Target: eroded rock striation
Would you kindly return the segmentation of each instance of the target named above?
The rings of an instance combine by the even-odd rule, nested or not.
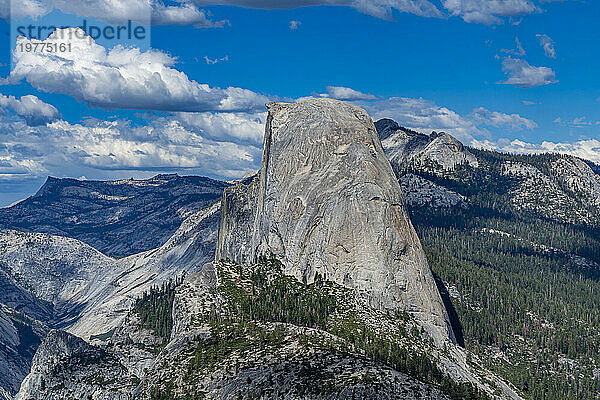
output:
[[[372,306],[381,309],[402,309],[413,315],[436,341],[454,340],[446,312],[420,243],[407,214],[401,189],[383,149],[376,129],[369,115],[360,108],[331,99],[311,99],[294,104],[273,103],[268,105],[269,113],[266,129],[262,167],[258,176],[226,191],[222,201],[221,222],[216,258],[244,263],[263,255],[272,254],[283,262],[287,274],[309,283],[321,277],[352,289],[368,298]]]

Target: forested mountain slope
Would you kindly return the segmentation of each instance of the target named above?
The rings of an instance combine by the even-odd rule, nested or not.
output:
[[[412,220],[423,243],[430,264],[446,300],[454,310],[455,331],[469,349],[478,354],[489,368],[512,382],[528,397],[534,399],[597,399],[600,393],[600,179],[597,166],[574,157],[550,154],[536,155],[509,155],[457,146],[443,149],[441,159],[463,158],[467,161],[450,167],[434,162],[414,163],[423,157],[422,150],[398,160],[393,164],[405,192]],[[427,137],[398,127],[393,132],[385,131],[383,144],[401,141],[410,136]],[[377,123],[381,129],[390,126],[389,120]],[[392,146],[385,150],[395,155],[397,149]],[[469,155],[476,157],[476,163],[468,159]]]

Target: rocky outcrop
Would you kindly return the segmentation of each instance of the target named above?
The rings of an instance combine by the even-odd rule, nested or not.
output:
[[[0,267],[13,284],[26,290],[37,298],[47,302],[55,304],[67,302],[91,282],[93,276],[104,270],[111,270],[116,268],[117,261],[105,255],[99,251],[75,239],[41,233],[31,233],[9,230],[0,230]]]
[[[396,171],[402,171],[409,167],[417,167],[435,173],[443,173],[455,170],[458,165],[468,165],[472,167],[478,167],[478,160],[461,142],[447,133],[435,132],[428,136],[412,130],[400,127],[396,122],[388,119],[382,119],[375,124],[386,153],[392,165]]]
[[[99,275],[98,280],[101,284],[92,281],[81,294],[70,301],[68,309],[62,306],[64,313],[76,315],[76,318],[67,325],[69,332],[86,339],[93,335],[104,334],[119,326],[127,314],[136,298],[140,296],[151,287],[188,274],[200,271],[203,265],[213,259],[217,237],[220,203],[217,202],[207,209],[198,211],[186,219],[174,235],[160,248],[129,257],[118,261],[118,268],[105,275]]]
[[[416,208],[426,206],[430,206],[436,208],[445,208],[457,206],[466,206],[466,197],[460,194],[412,173],[408,173],[400,178],[400,183],[408,206]]]
[[[134,313],[130,314],[126,323],[121,326],[103,348],[92,346],[65,332],[52,331],[39,349],[35,357],[31,373],[23,383],[17,399],[40,400],[65,398],[124,399],[186,398],[187,393],[202,393],[204,398],[227,400],[232,398],[339,399],[359,398],[376,400],[383,397],[398,399],[430,398],[449,399],[436,385],[425,383],[356,352],[342,351],[344,340],[325,331],[287,323],[246,321],[240,325],[225,316],[236,301],[218,288],[217,276],[222,274],[224,266],[217,263],[206,264],[201,272],[189,275],[177,290],[174,307],[174,328],[170,342],[166,346],[155,347],[151,333],[140,327]],[[158,354],[143,350],[160,349]],[[222,330],[228,333],[226,338],[221,335]]]
[[[15,231],[0,231],[0,287],[8,289],[0,294],[0,301],[19,309],[41,315],[49,325],[66,329],[86,339],[93,334],[103,333],[117,326],[129,309],[133,300],[150,287],[186,273],[198,272],[205,263],[213,259],[218,227],[220,203],[216,203],[207,209],[198,211],[189,216],[170,239],[159,248],[118,260],[107,256],[78,240],[40,233],[27,233]]]
[[[312,99],[293,104],[274,103],[269,105],[262,166],[259,177],[251,182],[226,190],[222,207],[222,223],[217,246],[217,257],[243,263],[262,255],[273,254],[284,263],[286,274],[310,283],[318,276],[352,289],[368,298],[372,306],[381,309],[401,309],[413,314],[436,341],[454,340],[447,315],[420,243],[408,217],[400,187],[383,149],[373,122],[364,110],[342,102],[326,99]]]
[[[215,203],[209,208],[192,213],[164,245],[156,249],[118,260],[107,256],[78,240],[40,233],[27,233],[15,231],[0,231],[0,362],[0,387],[15,394],[21,382],[28,372],[34,352],[47,330],[43,324],[34,320],[38,319],[52,327],[59,327],[86,339],[110,336],[123,322],[137,297],[152,287],[185,274],[199,271],[205,263],[213,259],[218,227],[220,203]],[[10,310],[3,314],[2,309]]]
[[[129,399],[132,388],[136,382],[130,380],[125,369],[118,360],[101,349],[91,346],[81,339],[62,331],[51,331],[38,349],[33,359],[31,372],[24,381],[15,400],[30,400],[34,399],[59,400],[67,398],[82,399],[92,398],[100,400]]]
[[[258,205],[260,182],[259,176],[253,176],[225,190],[221,202],[222,206],[220,216],[220,226],[215,259],[219,260],[227,258],[238,261],[242,263],[253,261],[253,252],[252,243],[254,231],[254,222]]]
[[[31,365],[31,360],[39,344],[47,332],[46,327],[40,322],[29,319],[22,314],[0,304],[0,400],[11,399],[16,394],[22,381],[29,372]]]
[[[544,171],[533,165],[521,162],[505,161],[501,166],[501,171],[504,176],[515,179],[509,192],[509,201],[515,210],[530,215],[539,216],[557,221],[575,224],[600,224],[600,218],[600,176],[596,175],[588,165],[582,161],[573,157],[564,158],[560,157],[547,166]]]
[[[0,400],[13,400],[13,396],[6,390],[1,387],[0,388]]]
[[[558,159],[552,163],[552,171],[558,182],[569,192],[582,199],[586,203],[594,207],[600,207],[600,176],[584,161],[575,157],[565,156]]]

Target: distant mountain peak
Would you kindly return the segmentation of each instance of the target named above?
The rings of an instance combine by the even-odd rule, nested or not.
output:
[[[71,237],[82,241],[110,256],[121,257],[142,252],[161,246],[170,237],[189,214],[210,205],[219,199],[228,183],[203,177],[181,176],[174,174],[160,174],[146,180],[129,180],[99,181],[49,177],[35,195],[9,208],[0,209],[0,227],[30,232],[38,232]]]
[[[151,178],[150,180],[167,180],[176,179],[180,178],[179,174],[175,173],[171,174],[159,174]]]
[[[391,119],[386,118],[378,120],[375,125],[381,141],[385,140],[395,134],[401,133],[407,136],[418,136],[427,137],[427,135],[417,131],[401,126],[395,121]]]
[[[435,173],[455,170],[458,165],[465,164],[474,167],[478,167],[478,159],[458,140],[448,133],[433,131],[429,136],[400,126],[395,121],[388,119],[376,121],[375,125],[387,155],[392,165],[396,170],[403,169],[412,164],[425,166]]]

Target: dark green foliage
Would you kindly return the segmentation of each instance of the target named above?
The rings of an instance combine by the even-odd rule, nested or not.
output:
[[[176,287],[182,282],[183,278],[164,283],[161,287],[152,287],[149,291],[144,293],[142,297],[136,301],[134,308],[140,319],[142,327],[152,330],[156,336],[163,338],[166,342],[170,338],[171,332],[173,326],[172,311]]]
[[[255,320],[269,322],[279,322],[290,323],[307,327],[325,329],[328,316],[334,311],[336,304],[335,297],[322,288],[327,284],[320,280],[311,285],[306,285],[299,282],[294,278],[283,275],[281,262],[273,258],[262,258],[257,266],[245,271],[242,266],[238,266],[240,273],[248,275],[243,276],[251,282],[251,287],[248,291],[241,289],[232,279],[224,279],[221,288],[229,297],[236,300],[231,304],[234,308],[234,314],[245,320]]]
[[[275,259],[262,257],[257,265],[250,267],[237,266],[229,268],[219,268],[221,283],[219,290],[230,300],[231,311],[229,316],[225,317],[214,314],[207,319],[212,325],[213,337],[199,344],[189,368],[190,376],[194,371],[205,370],[209,371],[235,351],[243,352],[268,346],[277,346],[283,335],[283,331],[268,332],[253,321],[270,322],[282,322],[325,330],[344,340],[345,347],[341,348],[332,344],[322,344],[328,351],[361,352],[368,358],[386,365],[417,379],[438,386],[454,400],[473,399],[488,399],[470,384],[458,384],[442,373],[430,356],[405,348],[395,337],[383,337],[350,312],[342,323],[332,320],[332,315],[343,307],[341,299],[336,296],[336,290],[343,292],[347,290],[317,278],[315,283],[308,285],[282,274],[282,264]],[[397,322],[402,326],[409,317],[406,313],[397,313]],[[418,330],[413,336],[421,336]]]
[[[362,349],[368,358],[383,363],[397,370],[422,381],[435,384],[453,400],[474,399],[487,399],[489,397],[470,384],[458,384],[443,373],[426,353],[419,353],[407,349],[392,338],[380,336],[368,326],[356,319],[351,319],[331,330],[332,333],[347,340],[352,348]],[[419,335],[418,330],[412,333],[414,337]]]
[[[553,174],[549,167],[553,161],[562,156],[549,154],[537,156],[503,155],[491,152],[472,150],[481,163],[480,168],[461,167],[453,176],[442,178],[416,171],[410,171],[468,196],[469,208],[433,209],[425,208],[411,210],[411,217],[425,248],[432,269],[441,280],[456,288],[461,297],[451,299],[462,328],[466,347],[488,362],[488,367],[512,382],[529,398],[537,400],[598,399],[600,395],[600,380],[593,378],[592,371],[600,365],[600,268],[595,264],[600,264],[600,231],[596,225],[585,226],[551,221],[546,216],[516,212],[506,195],[514,183],[513,179],[500,175],[500,165],[505,161],[523,162],[533,165],[545,174]],[[509,362],[489,357],[491,348],[508,356]]]
[[[155,386],[151,389],[150,394],[150,400],[175,400],[174,391],[174,384],[172,381],[168,381],[160,386]]]
[[[282,326],[278,326],[273,331],[269,331],[253,322],[237,322],[221,320],[220,322],[212,322],[211,337],[201,342],[198,346],[194,354],[194,358],[188,367],[188,373],[192,374],[197,371],[211,371],[218,367],[220,363],[226,359],[234,352],[239,352],[244,353],[268,347],[274,347],[281,344],[285,335],[285,331]]]

